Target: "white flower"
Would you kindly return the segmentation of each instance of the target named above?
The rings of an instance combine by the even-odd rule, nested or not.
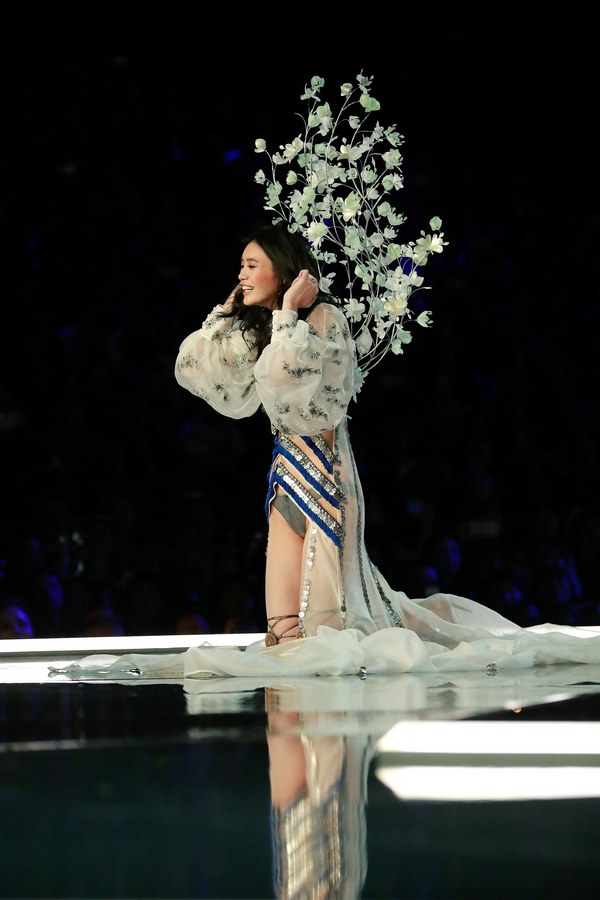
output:
[[[415,242],[415,246],[423,253],[428,254],[433,252],[437,253],[441,253],[446,243],[442,239],[443,235],[434,234],[432,235],[426,235],[422,231],[422,236]]]
[[[373,337],[368,329],[364,329],[359,334],[355,342],[360,356],[364,356],[371,348],[373,344]]]
[[[402,316],[406,311],[408,303],[408,293],[405,291],[399,291],[395,296],[387,300],[384,305],[387,312],[393,316]]]
[[[405,344],[409,344],[412,340],[412,334],[408,332],[400,327],[396,330],[394,338],[391,343],[391,349],[394,354],[399,355],[403,353],[403,348]]]
[[[352,225],[345,228],[345,250],[351,250],[357,253],[364,249],[362,236],[358,229]]]
[[[340,148],[340,158],[344,161],[352,163],[356,162],[362,155],[362,150],[360,146],[349,144],[343,141],[342,146]]]
[[[309,99],[317,96],[318,91],[324,84],[324,79],[319,76],[313,76],[311,79],[311,88],[305,88],[305,92],[300,99]]]
[[[364,108],[368,112],[376,111],[380,109],[380,103],[376,99],[371,97],[367,93],[362,93],[359,101]]]
[[[385,190],[397,190],[403,188],[403,179],[399,174],[395,173],[391,175],[387,173],[382,180],[382,185]]]
[[[325,103],[317,107],[315,111],[309,116],[308,122],[308,126],[310,129],[317,128],[321,135],[325,135],[331,130],[332,124],[331,110],[329,104]]]
[[[364,266],[359,263],[355,267],[355,271],[356,277],[361,280],[363,289],[368,289],[373,280],[373,274],[370,269]]]
[[[352,322],[360,321],[362,314],[366,308],[364,303],[359,301],[354,298],[351,298],[345,302],[345,309],[344,311],[348,319]]]
[[[404,247],[396,243],[388,243],[386,251],[386,264],[399,259],[401,259],[404,255]],[[401,273],[401,269],[393,270],[392,276],[396,274],[396,272]],[[389,240],[390,236],[387,232],[383,235]]]
[[[325,223],[313,222],[307,228],[306,237],[314,248],[318,248],[323,240],[326,236],[329,230],[328,226]],[[321,284],[323,287],[323,278],[321,278]]]
[[[369,245],[374,248],[379,249],[383,246],[385,241],[384,236],[380,233],[376,233],[369,236],[368,241]]]
[[[403,136],[399,134],[399,133],[392,129],[388,129],[385,131],[385,135],[390,144],[394,147],[403,144]]]
[[[394,226],[401,225],[404,221],[404,215],[398,215],[391,209],[387,216],[389,223]]]
[[[352,192],[343,200],[341,210],[343,221],[348,221],[354,218],[360,210],[361,207],[360,198],[356,192]]]
[[[260,153],[265,152],[267,147],[266,142],[264,139],[256,139],[255,142],[255,152]]]
[[[418,315],[416,319],[416,323],[423,327],[428,327],[432,324],[431,311],[425,310]]]
[[[431,247],[431,252],[439,253],[443,252],[443,247],[449,243],[442,240],[443,236],[443,233],[438,234],[440,235],[435,234],[432,236]]]
[[[392,169],[397,168],[401,165],[402,161],[402,157],[399,151],[395,147],[393,149],[383,154],[383,159],[388,169]]]
[[[370,184],[377,179],[377,173],[371,166],[367,165],[362,169],[361,175],[362,181],[366,184]]]
[[[405,284],[409,284],[415,287],[419,287],[423,284],[424,278],[423,276],[419,275],[417,269],[414,269],[408,273],[403,272],[401,276],[401,281]]]
[[[304,146],[303,142],[299,136],[291,142],[279,148],[283,150],[283,162],[289,162],[295,158],[301,150],[303,150]]]
[[[385,307],[385,300],[381,297],[376,294],[369,297],[369,302],[372,313],[376,320],[378,320],[382,317],[388,316]]]
[[[282,187],[278,182],[268,184],[267,189],[267,195],[266,195],[269,207],[273,207],[277,205],[281,193]]]
[[[357,395],[361,389],[364,383],[365,378],[365,374],[362,368],[358,367],[354,368],[353,387],[353,398],[356,403]]]
[[[324,292],[330,292],[335,276],[334,274],[330,274],[326,275],[321,274],[319,281],[320,287]]]
[[[389,329],[393,321],[390,320],[386,322],[381,319],[374,328],[375,335],[379,341],[383,340],[387,337]]]
[[[392,270],[388,270],[387,279],[386,277],[385,286],[388,291],[394,293],[406,288],[406,282],[404,279],[404,271],[400,265]]]

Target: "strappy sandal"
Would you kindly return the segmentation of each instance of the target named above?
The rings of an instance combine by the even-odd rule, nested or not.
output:
[[[297,624],[299,625],[299,618],[298,614],[293,614],[291,615],[282,615],[270,617],[267,621],[268,629],[265,635],[265,647],[271,647],[277,645],[281,639],[288,637],[290,638],[294,637],[299,639],[303,637],[303,632],[299,629],[295,636],[288,633],[293,630],[294,626],[292,626],[284,631],[279,635],[275,634],[273,629],[274,625],[283,620],[293,618],[298,620]]]

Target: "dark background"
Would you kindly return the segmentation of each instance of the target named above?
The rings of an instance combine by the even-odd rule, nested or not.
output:
[[[349,424],[367,498],[367,547],[391,584],[416,597],[438,586],[495,606],[525,624],[544,621],[597,622],[600,587],[598,353],[597,13],[572,4],[554,12],[537,4],[427,5],[380,4],[357,10],[270,5],[210,9],[183,3],[106,3],[81,9],[65,4],[24,3],[2,14],[2,332],[0,392],[2,602],[17,603],[29,613],[37,635],[94,633],[95,627],[145,633],[176,630],[187,613],[198,613],[210,629],[263,630],[264,494],[272,438],[263,415],[241,422],[226,421],[179,387],[172,376],[178,346],[236,281],[242,236],[261,211],[262,194],[252,178],[265,159],[254,154],[254,138],[264,137],[271,149],[297,135],[304,87],[315,73],[326,78],[324,96],[336,99],[340,83],[371,74],[383,124],[398,124],[404,143],[403,239],[412,239],[438,214],[449,245],[426,271],[435,328],[419,332],[402,357],[387,359],[368,377]],[[449,546],[461,562],[454,574],[447,569]]]

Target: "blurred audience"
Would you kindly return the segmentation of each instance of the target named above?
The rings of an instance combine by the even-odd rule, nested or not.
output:
[[[20,639],[31,638],[36,637],[31,620],[25,610],[17,604],[9,604],[0,607],[0,639]]]

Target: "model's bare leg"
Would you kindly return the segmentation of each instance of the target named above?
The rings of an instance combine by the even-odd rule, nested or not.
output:
[[[293,531],[289,524],[276,508],[272,507],[270,512],[268,542],[266,561],[265,592],[268,630],[277,640],[267,637],[267,644],[298,637],[299,630],[298,618],[300,598],[304,539]]]

